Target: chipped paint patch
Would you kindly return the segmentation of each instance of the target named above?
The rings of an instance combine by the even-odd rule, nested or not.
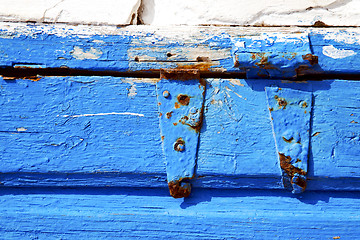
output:
[[[62,117],[70,117],[74,118],[79,117],[98,116],[116,115],[126,115],[137,116],[144,117],[144,114],[142,114],[127,112],[120,113],[114,112],[110,112],[112,113],[103,113],[91,114],[87,114],[71,115],[62,115]]]
[[[341,31],[333,32],[329,33],[328,31],[323,31],[322,34],[324,34],[324,40],[330,40],[335,41],[339,43],[351,44],[355,44],[360,45],[360,40],[359,33],[357,32],[353,32]]]
[[[246,98],[245,98],[233,90],[226,86],[225,85],[225,89],[228,91],[231,91],[232,92],[239,97],[246,100]],[[230,97],[229,94],[228,96]]]
[[[244,84],[243,85],[239,79],[231,79],[229,80],[230,82],[231,83],[235,85],[242,86],[243,88]]]
[[[80,60],[89,59],[96,59],[100,58],[103,52],[100,50],[96,49],[92,47],[87,51],[77,46],[75,46],[73,50],[72,52],[71,50],[71,55],[75,58]]]
[[[128,89],[128,97],[130,98],[134,98],[137,94],[136,90],[137,92],[136,85],[132,82],[130,83],[131,85],[130,89]]]
[[[27,129],[23,127],[20,127],[15,129],[19,132],[23,132],[27,130]]]
[[[352,50],[338,49],[333,46],[334,45],[330,45],[328,46],[324,46],[322,51],[324,55],[330,57],[334,59],[340,59],[355,55],[357,54]]]

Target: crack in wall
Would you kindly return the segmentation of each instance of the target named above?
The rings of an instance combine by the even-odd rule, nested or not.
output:
[[[43,14],[42,19],[41,17],[40,22],[45,22],[46,14],[49,10],[53,9],[65,1],[66,0],[60,0],[60,1],[51,7],[46,9]],[[54,23],[58,22],[57,21],[60,17],[63,12],[63,10],[61,10],[59,14],[56,16],[54,21],[52,22]]]
[[[269,16],[273,14],[282,15],[287,15],[299,13],[304,13],[308,12],[312,10],[322,9],[323,10],[329,11],[330,8],[332,10],[346,5],[353,1],[354,0],[335,0],[335,1],[327,5],[323,6],[311,6],[301,10],[293,10],[282,12],[276,11],[272,11],[266,12],[266,10],[262,10],[260,11],[251,18],[250,20],[246,21],[245,25],[246,24],[253,24],[262,17],[267,16]]]

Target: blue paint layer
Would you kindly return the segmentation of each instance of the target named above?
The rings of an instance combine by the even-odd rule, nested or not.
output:
[[[308,92],[276,87],[266,87],[267,100],[274,134],[274,138],[276,143],[276,147],[279,157],[280,166],[282,170],[283,180],[283,184],[285,188],[292,190],[293,193],[300,193],[304,191],[306,187],[306,176],[308,169],[309,141],[311,129],[310,128],[310,124],[312,101],[312,94]]]
[[[310,48],[309,38],[308,38],[307,34],[295,34],[291,35],[277,34],[263,34],[259,37],[234,39],[234,46],[233,50],[235,65],[246,72],[248,78],[293,78],[297,76],[300,71],[311,69],[316,64]]]
[[[174,199],[168,196],[166,189],[89,188],[77,189],[37,188],[33,189],[0,189],[0,230],[2,239],[113,239],[117,238],[136,239],[239,239],[333,239],[338,236],[342,239],[355,239],[360,235],[359,228],[360,220],[359,215],[360,197],[358,192],[305,192],[301,198],[292,197],[290,193],[282,191],[237,190],[199,189],[190,197],[186,199]]]
[[[0,38],[0,52],[2,53],[0,59],[0,67],[32,65],[40,65],[44,68],[57,68],[64,67],[77,69],[94,70],[104,70],[125,71],[129,71],[129,64],[127,51],[131,40],[131,36],[114,36],[108,35],[85,37],[80,37],[75,35],[63,36],[59,36],[39,33],[31,36],[25,36],[23,35],[12,38]]]
[[[127,179],[132,182],[132,186],[166,186],[166,167],[161,143],[156,92],[155,79],[150,80],[130,78],[98,77],[45,77],[37,81],[21,79],[9,81],[1,79],[0,100],[2,112],[0,119],[0,145],[2,173],[0,180],[5,186],[80,186],[85,185],[98,186],[125,186]],[[360,148],[359,136],[360,129],[359,98],[360,86],[358,81],[312,81],[301,83],[274,80],[206,79],[207,83],[203,123],[200,136],[196,178],[192,180],[194,187],[235,188],[281,188],[281,177],[277,153],[271,127],[265,91],[265,87],[275,86],[308,92],[313,92],[314,100],[308,170],[307,189],[314,190],[335,189],[359,190]],[[85,115],[81,117],[69,117],[75,115],[125,112],[145,115]]]
[[[0,31],[0,67],[23,66],[38,66],[52,68],[66,67],[77,69],[121,71],[158,71],[163,68],[188,67],[198,68],[203,71],[218,72],[234,72],[247,73],[248,78],[291,78],[299,74],[318,73],[359,74],[360,65],[359,44],[359,34],[350,30],[342,31],[331,29],[324,31],[314,29],[298,30],[302,33],[271,33],[237,32],[233,29],[226,29],[222,32],[204,34],[201,29],[189,39],[176,38],[155,32],[119,31],[118,35],[93,35],[47,34],[42,31],[40,26],[29,26],[35,33],[10,32],[4,29]]]

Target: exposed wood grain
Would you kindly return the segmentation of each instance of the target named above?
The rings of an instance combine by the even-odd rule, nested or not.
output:
[[[119,71],[123,72],[136,71],[155,72],[162,68],[199,68],[202,72],[233,73],[246,73],[255,66],[245,69],[237,65],[235,57],[240,45],[242,53],[248,53],[250,62],[254,47],[261,50],[262,54],[278,55],[279,59],[283,59],[292,63],[278,61],[273,67],[280,70],[287,67],[282,64],[298,65],[293,61],[303,61],[302,57],[297,55],[301,44],[318,57],[318,64],[314,64],[311,73],[322,74],[359,74],[360,63],[358,51],[360,47],[360,33],[358,29],[327,28],[323,29],[313,28],[265,28],[197,27],[189,28],[179,27],[167,28],[145,27],[131,27],[117,28],[113,27],[95,28],[44,25],[4,24],[0,24],[0,67],[64,68],[93,70],[100,71]],[[270,47],[280,52],[268,52]],[[286,59],[293,54],[294,60]],[[301,68],[298,72],[302,73],[306,70]],[[293,41],[298,38],[299,42]],[[260,71],[260,76],[264,73]]]

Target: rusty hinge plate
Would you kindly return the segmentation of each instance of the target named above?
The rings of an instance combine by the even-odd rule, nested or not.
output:
[[[267,87],[266,90],[267,99],[273,130],[277,150],[281,169],[284,187],[290,190],[294,193],[300,193],[304,191],[306,187],[306,180],[310,135],[310,126],[312,103],[312,93],[303,91],[274,87]]]
[[[202,124],[205,88],[205,84],[201,82],[199,70],[187,69],[176,69],[172,70],[161,70],[161,79],[156,85],[159,110],[160,127],[161,131],[161,137],[163,144],[163,149],[166,160],[167,177],[170,193],[175,198],[188,197],[191,191],[191,185],[189,181],[194,177],[195,173],[196,162],[200,129]]]

